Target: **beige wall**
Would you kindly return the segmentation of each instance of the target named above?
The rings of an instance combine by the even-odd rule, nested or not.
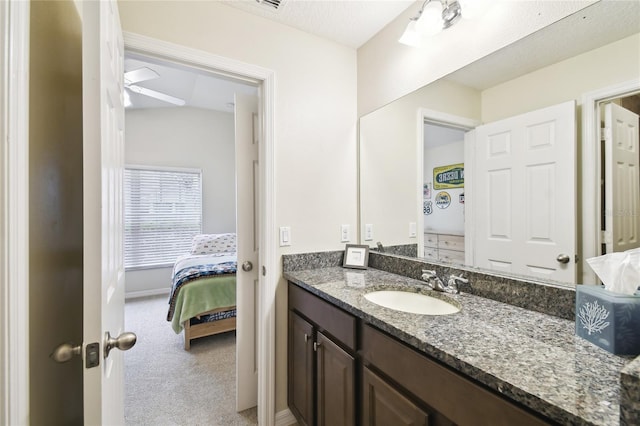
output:
[[[363,235],[365,224],[373,224],[374,234],[373,243],[380,241],[385,245],[408,244],[417,243],[416,238],[409,238],[409,222],[418,222],[419,212],[416,208],[418,201],[418,184],[419,180],[417,155],[418,137],[418,112],[420,107],[472,120],[480,120],[480,93],[473,89],[444,80],[440,80],[427,86],[365,116],[360,119],[360,192]]]
[[[119,5],[123,30],[190,47],[270,69],[276,72],[275,106],[276,226],[291,226],[293,245],[279,250],[279,254],[340,249],[345,247],[340,241],[340,224],[350,224],[354,230],[357,222],[356,193],[356,53],[353,49],[238,10],[218,2],[186,1],[120,1]],[[286,288],[281,278],[276,301],[276,411],[286,409]]]
[[[203,221],[203,233],[236,232],[235,186],[235,154],[234,117],[233,113],[207,110],[196,108],[158,108],[127,110],[125,114],[125,164],[193,168],[202,169]],[[125,277],[127,294],[170,289],[171,268],[150,269],[127,271]]]
[[[626,81],[640,78],[640,33],[541,69],[485,90],[481,93],[482,111],[482,122],[490,122],[574,99],[579,106],[583,94]]]
[[[29,292],[30,386],[30,420],[32,425],[83,424],[82,395],[82,360],[78,357],[65,364],[56,364],[48,357],[55,347],[64,342],[82,343],[82,304],[82,105],[81,24],[73,2],[33,1],[31,5],[30,81],[29,200],[29,262],[30,288]]]
[[[493,8],[483,16],[474,20],[461,20],[449,29],[436,35],[420,48],[408,47],[397,42],[411,17],[415,15],[423,1],[419,1],[402,14],[370,40],[358,49],[358,116],[362,116],[491,53],[589,5],[592,1],[550,1],[546,2],[498,0],[490,2]]]

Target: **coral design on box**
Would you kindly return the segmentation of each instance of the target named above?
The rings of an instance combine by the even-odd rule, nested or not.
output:
[[[607,321],[604,321],[609,317],[609,312],[605,307],[598,304],[598,300],[591,303],[585,303],[580,309],[578,316],[584,329],[586,329],[589,335],[593,333],[600,333],[611,324]]]

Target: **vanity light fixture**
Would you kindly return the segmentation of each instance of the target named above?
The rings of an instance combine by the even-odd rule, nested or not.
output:
[[[420,46],[423,37],[429,35],[434,35],[440,31],[448,28],[455,24],[462,16],[460,4],[458,0],[439,0],[441,8],[437,6],[438,0],[425,0],[417,15],[411,18],[409,23],[403,34],[398,41],[403,44],[415,47]]]

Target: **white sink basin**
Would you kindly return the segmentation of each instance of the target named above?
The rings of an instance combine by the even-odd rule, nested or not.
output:
[[[440,299],[428,296],[422,294],[404,291],[392,291],[386,290],[384,291],[376,291],[367,293],[363,296],[371,302],[387,308],[410,313],[429,315],[446,315],[455,313],[460,311],[460,308]]]

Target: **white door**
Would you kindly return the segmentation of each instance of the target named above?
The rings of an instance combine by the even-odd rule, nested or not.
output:
[[[605,189],[604,193],[605,203],[605,241],[607,253],[618,252],[640,247],[640,239],[638,234],[640,217],[640,185],[639,165],[640,161],[639,146],[640,141],[639,130],[639,116],[634,113],[615,104],[610,103],[605,106],[605,127],[604,131],[605,161]]]
[[[236,410],[241,411],[257,405],[257,393],[258,387],[256,317],[259,275],[259,234],[258,229],[259,207],[259,146],[258,99],[254,96],[236,94],[235,101],[236,191],[237,218],[236,222],[238,250],[237,295],[237,315],[236,380]]]
[[[123,332],[124,310],[123,225],[123,139],[124,125],[123,90],[123,43],[116,0],[82,2],[83,36],[82,45],[83,63],[83,272],[83,330],[85,364],[84,375],[84,423],[88,425],[115,425],[124,423],[123,398],[123,359],[121,350],[114,350],[105,358],[105,332],[117,337]],[[96,343],[100,346],[97,353],[90,348]],[[90,368],[85,365],[92,362],[99,365]]]
[[[576,228],[576,192],[575,149],[576,143],[575,104],[572,101],[476,127],[476,146],[473,166],[475,179],[472,193],[466,194],[472,198],[476,215],[475,232],[475,265],[492,270],[575,283]]]

